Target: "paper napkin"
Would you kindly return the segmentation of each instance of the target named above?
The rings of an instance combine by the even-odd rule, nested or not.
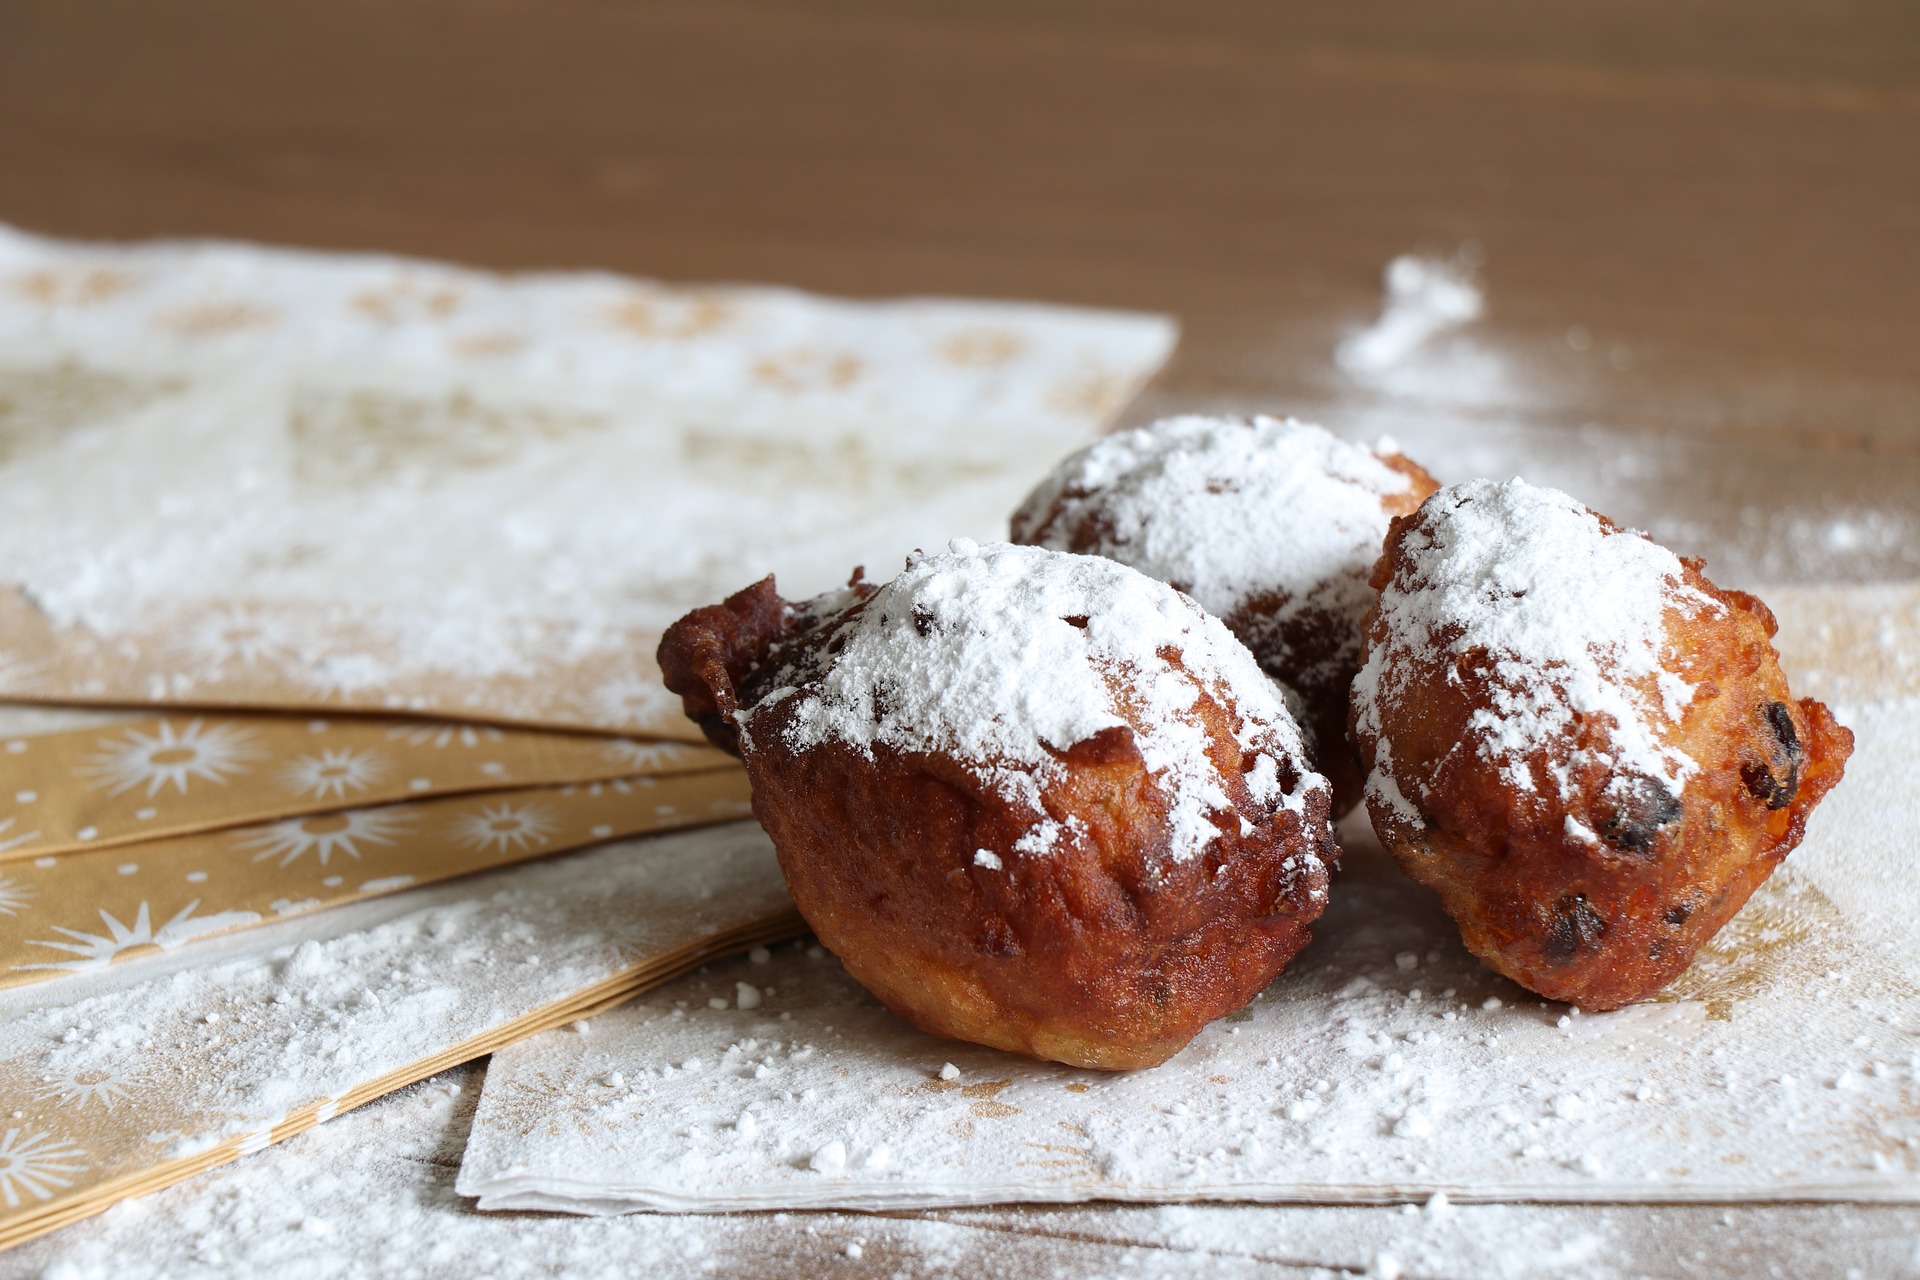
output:
[[[731,766],[732,758],[710,747],[508,729],[461,723],[254,714],[172,716],[113,726],[36,735],[0,735],[0,863],[407,799],[644,775],[662,776]]]
[[[260,1148],[399,1086],[480,1055],[538,1028],[571,1022],[717,954],[790,934],[797,926],[769,845],[751,825],[734,826],[631,842],[356,906],[215,943],[189,968],[168,957],[0,995],[0,1249]]]
[[[1920,925],[1911,909],[1920,887],[1910,840],[1920,813],[1920,701],[1903,699],[1845,711],[1860,740],[1848,778],[1814,817],[1809,838],[1660,1001],[1600,1015],[1543,1002],[1475,962],[1430,894],[1402,876],[1354,822],[1343,832],[1353,851],[1310,947],[1249,1009],[1213,1025],[1165,1066],[1121,1075],[1069,1069],[923,1035],[887,1013],[817,947],[720,965],[598,1018],[591,1038],[537,1037],[494,1057],[458,1186],[485,1207],[579,1211],[865,1208],[1099,1200],[1387,1201],[1444,1194],[1456,1200],[1663,1201],[1852,1199],[1920,1202]]]
[[[615,839],[653,832],[739,820],[751,811],[745,771],[732,765],[700,772],[436,798],[421,802],[311,814],[263,824],[0,866],[0,989],[92,970],[233,931]]]
[[[376,709],[678,737],[689,730],[649,664],[659,630],[681,612],[776,571],[790,595],[836,586],[859,563],[885,575],[914,547],[1004,534],[1006,515],[1044,470],[1107,423],[1170,352],[1175,327],[1163,317],[1016,304],[935,300],[848,302],[765,288],[681,288],[599,274],[502,276],[426,262],[198,243],[114,247],[47,240],[0,228],[0,562],[16,590],[0,591],[0,696],[47,701]]]

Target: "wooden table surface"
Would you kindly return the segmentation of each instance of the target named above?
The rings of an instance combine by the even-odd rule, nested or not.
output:
[[[8,0],[0,6],[0,219],[78,236],[217,235],[432,255],[503,267],[602,267],[668,278],[773,281],[850,294],[945,293],[1026,297],[1173,311],[1188,329],[1170,392],[1296,395],[1338,331],[1378,306],[1380,268],[1395,253],[1479,244],[1497,332],[1561,375],[1559,418],[1626,417],[1647,425],[1856,451],[1920,454],[1920,8],[1901,0],[1855,3],[1477,0],[1451,5],[1109,0],[810,0],[806,4],[740,0],[320,0],[294,7],[232,0]],[[1584,353],[1562,340],[1574,324],[1593,335]]]
[[[1702,443],[1781,500],[1812,484],[1889,510],[1920,508],[1920,6],[1901,0],[1792,5],[1775,0],[1509,0],[1150,4],[1140,0],[667,0],[312,0],[296,7],[234,0],[0,0],[0,221],[73,237],[217,236],[429,255],[500,267],[601,267],[676,280],[768,281],[855,295],[930,293],[1019,297],[1171,311],[1185,326],[1180,354],[1134,415],[1190,404],[1327,405],[1334,343],[1378,310],[1382,265],[1410,249],[1475,257],[1491,300],[1483,331],[1553,390],[1524,407],[1538,431],[1570,431],[1589,423]],[[1888,547],[1857,576],[1918,572],[1912,545]],[[1888,1232],[1915,1229],[1911,1211],[1885,1211]]]

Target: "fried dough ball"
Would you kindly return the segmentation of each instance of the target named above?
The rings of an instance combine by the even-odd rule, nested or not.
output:
[[[1367,624],[1367,661],[1353,688],[1354,735],[1368,769],[1368,810],[1380,839],[1413,878],[1437,891],[1471,951],[1494,969],[1546,997],[1601,1011],[1650,997],[1677,975],[1799,841],[1813,807],[1840,780],[1853,738],[1817,700],[1793,700],[1770,642],[1777,624],[1759,599],[1712,585],[1695,560],[1682,560],[1636,531],[1624,530],[1560,492],[1513,482],[1477,481],[1440,490],[1412,516],[1396,519],[1373,578],[1382,595]]]
[[[1274,686],[1222,624],[1175,591],[1113,561],[1003,544],[980,547],[962,538],[943,554],[910,558],[904,574],[882,587],[865,582],[796,606],[780,599],[771,578],[675,623],[659,649],[666,680],[716,744],[740,754],[752,779],[754,811],[770,834],[799,911],[851,974],[897,1014],[929,1032],[1079,1066],[1123,1070],[1164,1062],[1206,1024],[1250,1001],[1302,947],[1324,905],[1333,846],[1325,780],[1306,766],[1300,735]]]
[[[1376,597],[1368,578],[1392,517],[1410,512],[1439,486],[1423,468],[1390,448],[1375,451],[1339,439],[1317,426],[1290,420],[1182,416],[1102,439],[1063,461],[1028,497],[1012,520],[1012,541],[1111,558],[1175,586],[1225,622],[1269,673],[1300,696],[1316,766],[1332,780],[1336,817],[1359,801],[1361,769],[1348,739],[1348,689],[1362,662],[1362,619]]]

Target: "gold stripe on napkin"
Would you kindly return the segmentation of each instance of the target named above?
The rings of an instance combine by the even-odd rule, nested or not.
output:
[[[0,737],[0,862],[123,844],[297,816],[433,796],[646,775],[656,776],[726,767],[731,759],[714,748],[433,721],[275,715],[183,715],[114,726],[32,736]]]
[[[374,1098],[533,1033],[584,1018],[713,958],[800,932],[769,842],[749,823],[635,841],[478,877],[212,944],[209,960],[181,970],[158,962],[0,994],[0,1250],[265,1147]]]
[[[662,778],[641,777],[475,794],[298,816],[264,824],[14,863],[0,869],[0,989],[88,971],[224,933],[618,838],[740,819],[751,811],[745,773],[735,764]]]

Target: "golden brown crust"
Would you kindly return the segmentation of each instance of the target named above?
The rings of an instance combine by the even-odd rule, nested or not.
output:
[[[857,568],[845,589],[797,606],[780,598],[771,575],[729,597],[722,604],[697,608],[674,623],[664,634],[656,655],[667,689],[681,697],[685,711],[715,746],[737,756],[741,754],[736,714],[756,701],[789,662],[809,658],[809,638],[835,624],[844,612],[870,597],[876,589]]]
[[[1011,850],[1031,819],[988,790],[971,770],[944,756],[876,750],[871,761],[840,744],[787,752],[776,729],[754,735],[771,746],[747,754],[756,814],[771,833],[799,911],[854,976],[897,1014],[932,1033],[1086,1067],[1126,1070],[1164,1062],[1208,1022],[1245,1005],[1305,945],[1324,902],[1325,872],[1298,859],[1304,849],[1329,862],[1334,851],[1305,834],[1326,821],[1324,792],[1305,814],[1260,812],[1241,788],[1235,804],[1257,824],[1249,835],[1222,835],[1202,857],[1182,864],[1164,858],[1165,806],[1126,730],[1110,731],[1067,752],[1068,779],[1044,792],[1046,814],[1059,822],[1076,815],[1086,828],[1043,856],[1017,857]],[[974,860],[977,850],[994,852],[1002,866],[984,868]]]
[[[667,689],[682,697],[684,710],[715,746],[738,756],[738,729],[733,717],[740,706],[739,686],[787,630],[787,609],[770,576],[732,595],[723,604],[698,608],[677,621],[665,634],[656,654]]]
[[[1170,857],[1168,803],[1126,725],[1102,731],[1059,755],[1066,770],[1040,787],[1038,813],[995,792],[978,763],[875,745],[870,754],[835,740],[795,750],[787,721],[800,699],[788,696],[756,712],[749,735],[735,738],[752,780],[754,812],[772,837],[796,905],[826,946],[892,1011],[929,1032],[1079,1066],[1118,1070],[1154,1065],[1173,1055],[1208,1022],[1242,1006],[1271,981],[1310,938],[1334,858],[1324,785],[1304,783],[1303,761],[1281,761],[1283,790],[1305,797],[1298,809],[1255,800],[1243,773],[1253,762],[1235,739],[1235,713],[1200,686],[1197,715],[1210,735],[1209,755],[1232,807],[1219,817],[1220,836],[1186,862]],[[761,602],[748,607],[698,611],[674,626],[661,658],[691,710],[740,702],[739,688],[804,683],[830,661],[831,628],[773,631]],[[1064,832],[1052,849],[1020,854],[1014,846],[1046,818]]]
[[[1676,976],[1801,839],[1809,813],[1841,777],[1853,738],[1817,700],[1794,700],[1770,642],[1776,623],[1763,604],[1745,593],[1721,590],[1686,560],[1683,583],[1723,608],[1665,612],[1666,670],[1695,686],[1691,700],[1661,740],[1699,764],[1677,797],[1652,778],[1625,780],[1590,760],[1610,749],[1605,722],[1584,722],[1574,740],[1536,749],[1534,774],[1566,770],[1572,783],[1565,797],[1516,790],[1484,754],[1464,748],[1474,715],[1491,704],[1483,662],[1435,648],[1400,687],[1404,694],[1380,706],[1377,736],[1354,724],[1362,759],[1373,768],[1383,739],[1391,744],[1390,773],[1418,822],[1376,794],[1367,797],[1376,832],[1410,876],[1438,892],[1471,951],[1498,971],[1542,995],[1600,1011],[1648,998]],[[1404,545],[1420,516],[1396,519],[1372,581],[1381,590],[1406,568]],[[1386,645],[1386,626],[1377,609],[1369,618],[1369,644]],[[1593,748],[1583,764],[1573,758],[1577,746]]]

